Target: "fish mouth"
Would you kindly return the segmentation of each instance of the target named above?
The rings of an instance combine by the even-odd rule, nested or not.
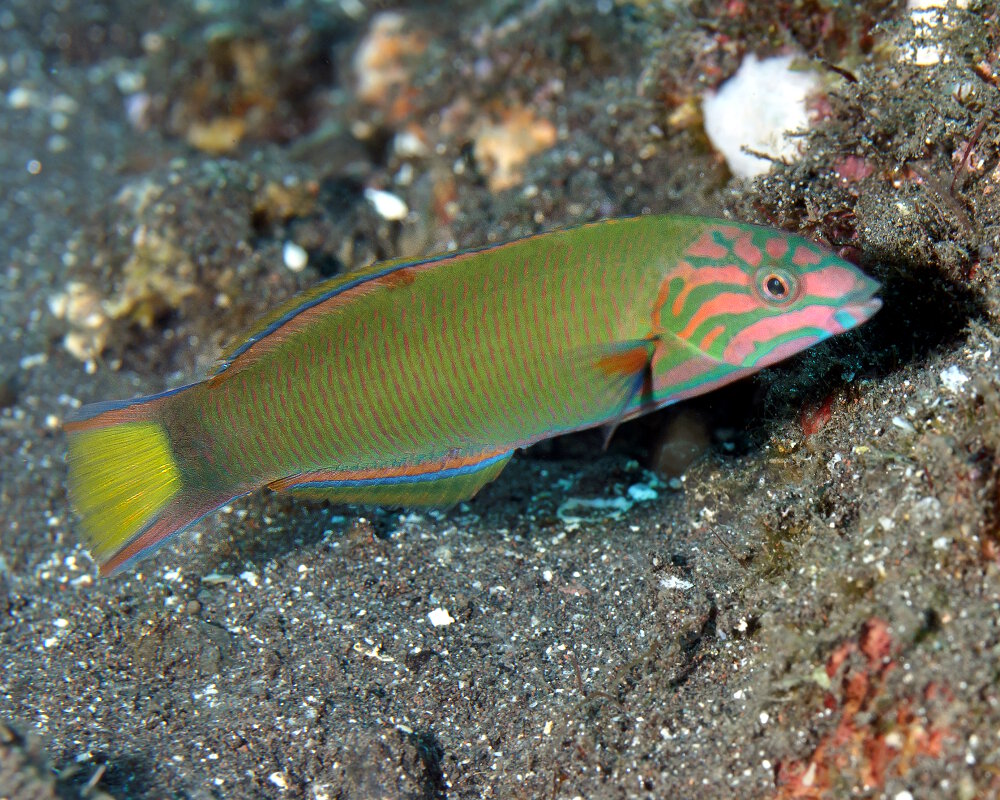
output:
[[[841,331],[845,331],[862,324],[867,321],[881,309],[883,304],[881,299],[872,295],[881,287],[875,281],[871,281],[872,286],[866,287],[865,291],[858,293],[857,299],[852,299],[837,310],[834,315],[835,322],[841,327]]]
[[[867,300],[846,306],[843,310],[851,315],[855,320],[857,324],[861,324],[869,319],[882,308],[883,304],[882,300],[876,297],[872,297]]]

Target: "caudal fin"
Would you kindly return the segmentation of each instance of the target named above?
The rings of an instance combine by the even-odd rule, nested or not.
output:
[[[168,538],[227,500],[208,501],[185,486],[167,431],[158,419],[162,404],[171,393],[120,403],[108,403],[82,409],[77,418],[64,426],[68,436],[69,494],[71,502],[80,517],[84,539],[103,576],[111,574],[153,551]]]

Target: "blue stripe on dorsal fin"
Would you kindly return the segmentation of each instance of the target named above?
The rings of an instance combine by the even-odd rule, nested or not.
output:
[[[425,262],[409,259],[399,259],[390,261],[378,262],[365,268],[333,277],[295,295],[257,321],[242,336],[237,338],[231,348],[221,356],[219,365],[212,376],[216,376],[226,370],[254,345],[267,337],[302,312],[329,299],[364,283],[402,268]]]
[[[154,394],[123,400],[102,401],[85,405],[68,413],[65,421],[69,424],[83,423],[91,420],[109,411],[121,410],[133,406],[150,403],[169,397],[198,385],[197,383],[190,383]]]

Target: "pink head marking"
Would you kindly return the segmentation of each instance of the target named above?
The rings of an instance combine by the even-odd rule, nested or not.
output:
[[[820,331],[828,329],[833,309],[825,306],[808,306],[775,316],[768,316],[751,323],[735,334],[729,342],[723,354],[725,361],[735,365],[745,365],[747,361],[761,344],[778,340],[784,335],[799,329],[811,329]],[[814,333],[810,334],[803,333],[802,338],[809,338],[812,344],[821,337]],[[798,351],[790,349],[782,358]],[[775,350],[782,350],[783,345],[779,345]]]
[[[820,262],[822,258],[821,254],[814,249],[800,244],[796,249],[792,257],[792,262],[795,266],[802,267],[814,266]]]
[[[765,242],[765,248],[767,253],[772,259],[779,260],[783,259],[787,252],[789,247],[788,240],[781,236],[772,236]]]
[[[750,234],[742,234],[736,238],[733,244],[733,252],[735,256],[755,268],[759,266],[763,259],[762,251],[753,243]]]
[[[856,275],[836,265],[830,265],[820,270],[807,273],[802,276],[804,291],[808,294],[816,297],[831,298],[845,297],[853,291],[863,288]]]
[[[708,231],[701,236],[694,244],[690,245],[685,253],[686,256],[714,260],[719,260],[725,258],[728,253],[727,248],[713,239],[712,231]]]

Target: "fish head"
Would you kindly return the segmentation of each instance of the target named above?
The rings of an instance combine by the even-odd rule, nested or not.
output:
[[[881,301],[874,296],[881,285],[835,254],[804,238],[753,225],[718,223],[706,226],[665,281],[660,312],[660,325],[713,360],[741,369],[759,369],[786,358],[825,339],[863,324],[881,308]]]

